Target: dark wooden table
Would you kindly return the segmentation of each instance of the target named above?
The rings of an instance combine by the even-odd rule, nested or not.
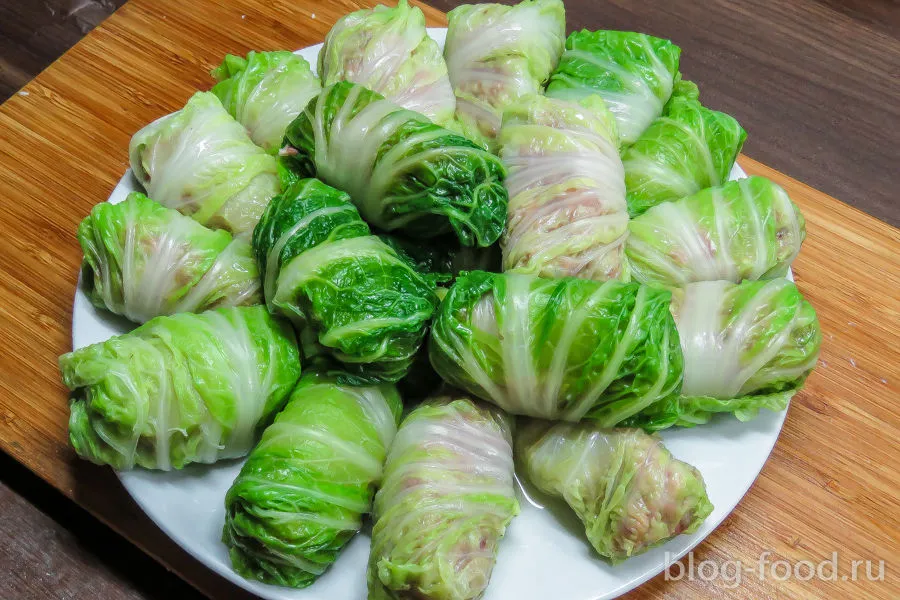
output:
[[[900,8],[894,0],[745,0],[738,2],[687,0],[647,3],[606,0],[567,0],[569,28],[637,29],[675,40],[684,50],[682,71],[700,84],[706,104],[735,115],[750,133],[744,153],[890,223],[900,225],[900,205],[895,200],[900,139],[900,38]],[[6,456],[0,457],[0,598],[191,598],[200,596],[180,580]],[[125,0],[0,0],[0,101],[9,96],[74,43]],[[434,6],[447,11],[460,2],[431,0]]]

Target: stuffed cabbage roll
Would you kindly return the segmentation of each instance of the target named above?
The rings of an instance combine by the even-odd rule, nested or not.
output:
[[[705,190],[676,202],[667,202],[654,207],[629,223],[630,234],[626,244],[626,259],[633,278],[643,283],[661,286],[682,286],[690,282],[712,280],[742,281],[783,277],[799,251],[805,236],[805,221],[799,209],[780,186],[763,177],[750,177]]]
[[[507,194],[503,184],[505,172],[499,159],[462,137],[432,123],[422,115],[399,107],[376,93],[356,84],[341,82],[326,88],[288,128],[280,160],[284,179],[315,177],[348,193],[366,221],[386,231],[399,230],[412,237],[431,238],[451,231],[467,246],[489,246],[499,238],[506,221]]]
[[[136,465],[151,469],[169,470],[193,463],[206,463],[246,455],[255,444],[257,431],[280,409],[300,375],[300,362],[294,334],[288,324],[272,318],[263,306],[218,309],[200,314],[187,313],[158,317],[130,332],[61,356],[59,361],[64,383],[72,392],[69,425],[70,443],[82,458],[119,469],[130,469]]]
[[[472,272],[457,279],[438,309],[429,343],[430,361],[443,379],[514,414],[569,421],[591,418],[609,427],[680,391],[683,366],[676,325],[669,311],[670,292],[613,280],[604,283],[574,278],[552,280],[521,274]]]
[[[561,498],[572,508],[584,525],[587,538],[600,556],[615,564],[665,542],[680,534],[694,533],[712,511],[702,476],[694,467],[674,458],[658,438],[639,429],[604,429],[589,421],[576,424],[532,421],[520,427],[516,437],[516,454],[529,480],[543,492]]]
[[[286,128],[305,107],[309,100],[322,91],[318,77],[313,73],[307,60],[288,51],[256,52],[251,50],[245,58],[229,54],[210,74],[219,81],[211,90],[219,99],[228,113],[244,126],[253,142],[272,154],[280,148]]]
[[[457,102],[457,126],[466,136],[492,150],[496,149],[494,140],[500,128],[503,109],[527,96],[542,93],[545,84],[560,58],[565,36],[565,10],[562,0],[526,0],[514,6],[498,4],[476,4],[459,6],[448,13],[448,29],[444,53]]]
[[[600,94],[617,120],[621,146],[633,144],[661,113],[671,95],[679,64],[680,48],[669,41],[640,33],[616,31],[582,31],[569,34],[559,65],[553,73],[547,87],[546,96],[577,101],[591,94]]]
[[[395,388],[390,385],[355,387],[339,384],[332,378],[312,373],[303,377],[293,392],[285,408],[264,432],[261,441],[251,453],[225,497],[226,517],[222,540],[228,546],[233,568],[243,577],[277,585],[300,588],[310,585],[333,563],[344,546],[360,528],[362,515],[370,511],[375,487],[380,481],[385,459],[396,432],[402,406]]]
[[[343,367],[363,381],[397,381],[405,374],[424,337],[427,324],[437,303],[434,287],[405,260],[376,236],[372,235],[347,195],[314,179],[299,180],[270,203],[253,235],[253,246],[262,272],[266,302],[272,312],[290,318],[299,332],[308,331],[323,349],[343,363]]]
[[[183,109],[149,124],[133,136],[129,150],[132,171],[149,196],[165,206],[176,210],[213,229],[224,229],[234,234],[249,234],[268,202],[279,190],[276,160],[252,142],[243,126],[228,114],[217,97],[209,92],[196,92]]]
[[[513,270],[553,278],[574,276],[601,281],[624,277],[623,263],[624,245],[628,230],[623,169],[618,152],[615,122],[600,96],[587,97],[581,104],[531,95],[505,111],[499,139],[501,157],[508,171],[506,184],[509,195],[508,225],[502,240],[504,270]]]
[[[350,13],[339,19],[326,36],[324,46],[319,54],[318,70],[325,86],[342,81],[354,82],[381,94],[402,107],[421,113],[436,123],[444,124],[454,117],[455,99],[448,75],[446,64],[437,43],[427,35],[425,24],[425,17],[420,8],[408,5],[407,0],[400,0],[393,9],[383,5]]]
[[[654,121],[635,143],[623,152],[629,214],[634,217],[663,202],[678,200],[705,188],[726,183],[747,134],[736,120],[729,115],[706,108],[693,96],[696,86],[686,86],[670,99],[662,116]]]
[[[508,525],[519,509],[514,490],[511,424],[499,411],[481,405],[461,396],[449,396],[430,399],[412,411],[401,424],[386,463],[383,482],[375,498],[373,515],[375,519],[368,572],[369,600],[425,599],[430,600],[473,600],[481,597],[488,585],[500,542]]]
[[[184,312],[199,312],[220,307],[258,304],[262,301],[258,269],[249,242],[231,237],[227,232],[211,230],[172,209],[167,208],[135,191],[119,204],[99,203],[79,225],[77,236],[84,254],[82,276],[84,289],[94,305],[141,323],[158,316]]]
[[[816,364],[821,344],[821,330],[815,311],[792,283],[784,278],[738,284],[722,281],[692,283],[673,293],[672,309],[678,326],[684,357],[684,381],[681,395],[650,407],[630,420],[629,424],[653,430],[673,426],[691,426],[708,422],[714,413],[723,412],[733,413],[741,421],[754,418],[762,407],[776,412],[784,410],[792,396],[799,391]]]

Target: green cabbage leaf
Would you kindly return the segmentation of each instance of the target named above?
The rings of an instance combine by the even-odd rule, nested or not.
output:
[[[425,18],[420,8],[408,4],[407,0],[401,0],[392,8],[383,5],[350,13],[338,20],[326,36],[324,46],[319,54],[318,69],[325,87],[340,81],[354,82],[381,94],[402,107],[421,113],[436,123],[445,124],[454,117],[455,99],[448,75],[447,68],[439,46],[426,32]]]
[[[603,429],[594,423],[584,422],[576,424],[531,421],[518,429],[516,437],[516,454],[528,480],[543,492],[563,499],[583,522],[588,540],[600,556],[614,564],[644,552],[681,534],[694,533],[712,511],[702,476],[694,467],[674,458],[658,438],[639,429]]]
[[[213,229],[224,229],[234,234],[249,234],[268,202],[279,190],[276,160],[252,142],[243,126],[230,116],[216,96],[209,92],[196,92],[182,109],[147,125],[132,137],[129,150],[132,171],[149,196],[165,206],[176,210]]]
[[[250,454],[226,496],[226,518],[222,539],[228,547],[233,567],[243,577],[271,584],[299,588],[309,586],[333,563],[344,546],[360,528],[362,515],[369,512],[376,485],[380,482],[385,459],[396,432],[402,406],[396,390],[392,385],[357,387],[339,384],[334,378],[312,373],[302,377],[284,409],[264,432],[261,441]]]
[[[677,73],[669,101],[664,105],[663,114],[667,114],[671,108],[672,104],[683,99],[699,101],[699,87],[693,82],[682,78],[681,73]]]
[[[401,600],[413,598],[428,598],[432,600],[473,600],[481,597],[489,582],[500,542],[508,525],[519,509],[514,490],[511,426],[508,418],[495,409],[483,406],[463,396],[446,396],[430,399],[410,412],[401,425],[387,459],[382,485],[375,498],[373,515],[375,519],[368,572],[369,600]]]
[[[446,236],[425,241],[389,234],[379,234],[379,237],[402,257],[406,258],[419,272],[428,276],[439,285],[447,285],[463,272],[473,270],[481,270],[498,272],[502,270],[499,244],[483,248],[462,246],[455,237]]]
[[[288,51],[256,52],[251,50],[245,58],[229,54],[210,74],[219,81],[211,90],[220,100],[227,112],[245,127],[253,142],[271,153],[277,152],[281,145],[286,128],[305,107],[309,100],[321,91],[319,80],[304,58]]]
[[[743,422],[756,417],[760,409],[783,411],[792,396],[800,389],[817,362],[822,339],[820,326],[814,308],[802,296],[793,283],[785,279],[736,283],[721,281],[692,283],[673,293],[672,311],[676,318],[684,356],[684,381],[681,395],[652,406],[629,420],[627,424],[654,430],[675,426],[692,426],[708,422],[715,413],[732,413]]]
[[[79,226],[77,236],[84,254],[82,275],[84,290],[94,305],[124,316],[133,321],[143,323],[157,316],[185,312],[200,312],[221,307],[260,304],[262,299],[258,268],[249,242],[243,239],[233,239],[226,231],[209,229],[172,209],[166,208],[138,192],[133,192],[120,204],[97,204]]]
[[[500,128],[503,109],[527,96],[541,93],[562,52],[565,34],[565,10],[562,0],[526,0],[513,6],[491,3],[462,5],[448,12],[448,29],[444,53],[457,102],[457,128],[467,137],[492,150],[496,149],[495,138]]]
[[[580,104],[541,96],[531,96],[506,109],[499,137],[500,155],[508,172],[506,184],[509,195],[508,224],[502,240],[504,270],[528,273],[550,278],[573,276],[601,281],[627,276],[623,269],[624,248],[628,230],[623,167],[619,156],[615,121],[600,96],[585,97]]]
[[[626,259],[633,278],[643,283],[659,286],[674,287],[697,281],[727,280],[735,282],[783,277],[799,252],[805,236],[805,221],[799,209],[780,186],[765,178],[752,177],[729,182],[719,187],[709,188],[676,202],[666,202],[652,208],[629,223],[630,234],[626,244]]]
[[[600,94],[617,120],[621,145],[626,146],[636,142],[641,135],[662,112],[672,93],[680,59],[680,48],[669,41],[640,33],[616,31],[582,31],[569,34],[561,59],[548,84],[546,94],[551,97],[576,101],[593,94]]]
[[[669,311],[670,292],[613,280],[604,283],[574,278],[552,280],[521,274],[472,272],[457,279],[442,302],[434,321],[429,346],[431,363],[443,379],[514,414],[571,421],[589,418],[609,427],[680,391],[682,372],[682,354],[674,321]]]
[[[427,324],[437,303],[433,285],[378,237],[372,235],[347,195],[315,179],[305,179],[295,183],[270,203],[253,235],[253,245],[262,273],[265,298],[270,310],[291,320],[303,339],[307,335],[315,340],[321,349],[343,363],[343,368],[363,381],[396,381],[404,376],[424,338]]]
[[[69,425],[70,442],[81,458],[125,470],[136,466],[162,470],[179,469],[190,463],[213,463],[220,459],[245,456],[255,444],[258,432],[282,406],[301,373],[295,337],[288,324],[273,319],[263,306],[218,309],[200,314],[183,313],[155,318],[133,331],[61,356],[59,361],[64,383],[72,392]]]
[[[695,193],[702,189],[723,184],[728,178],[746,137],[746,132],[734,118],[724,113],[708,109],[699,103],[696,86],[689,82],[678,83],[664,111],[623,154],[629,214],[634,217],[663,202],[677,200]]]
[[[360,85],[342,81],[325,89],[288,128],[280,160],[284,180],[313,176],[348,193],[366,221],[385,231],[399,231],[412,237],[431,238],[453,231],[463,245],[487,247],[499,239],[506,221],[507,195],[503,182],[505,171],[499,159],[468,140],[436,125],[420,114],[402,108]]]

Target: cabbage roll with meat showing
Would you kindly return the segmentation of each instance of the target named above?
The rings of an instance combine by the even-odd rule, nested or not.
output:
[[[562,0],[526,0],[513,6],[487,3],[459,6],[448,13],[448,29],[444,53],[457,102],[456,118],[458,127],[464,135],[492,150],[496,150],[495,138],[500,128],[503,109],[527,97],[542,93],[549,76],[558,63],[565,39],[565,10]]]
[[[672,311],[676,319],[684,356],[684,381],[681,395],[649,407],[626,423],[652,430],[674,426],[691,426],[708,422],[715,413],[732,413],[742,421],[754,418],[762,408],[774,411],[784,410],[792,396],[799,391],[817,363],[822,337],[819,321],[811,304],[805,300],[792,282],[782,278],[738,284],[722,281],[693,283],[673,292]]]
[[[510,198],[507,230],[502,238],[504,269],[552,278],[572,276],[601,281],[627,276],[623,267],[624,246],[628,231],[623,168],[618,151],[615,121],[600,96],[591,96],[577,103],[531,95],[505,111],[499,139],[501,157],[508,171],[506,183]]]
[[[121,470],[136,466],[162,470],[179,469],[190,463],[207,463],[246,455],[257,442],[257,433],[283,405],[301,372],[295,336],[288,323],[273,319],[263,306],[218,309],[200,314],[183,313],[155,318],[129,333],[61,355],[59,362],[64,383],[72,392],[69,425],[70,442],[80,457]]]
[[[197,91],[183,108],[148,125],[132,136],[129,151],[132,171],[149,196],[165,206],[176,210],[213,229],[224,229],[233,234],[249,235],[269,201],[279,190],[276,159],[254,144],[243,126],[228,113],[214,93]]]
[[[78,239],[84,254],[82,269],[82,285],[94,305],[124,316],[133,321],[143,323],[157,316],[185,312],[200,312],[221,307],[259,304],[262,300],[258,268],[249,241],[234,238],[225,231],[209,229],[172,209],[166,208],[138,192],[133,192],[120,204],[105,203],[97,204],[79,226]]]
[[[474,600],[481,597],[488,585],[500,542],[508,525],[519,509],[514,490],[511,421],[498,410],[484,406],[463,396],[454,395],[429,399],[413,410],[402,422],[387,459],[382,485],[375,498],[371,552],[368,571],[369,599],[374,600]]]
[[[210,72],[219,82],[211,90],[220,100],[228,113],[244,126],[253,142],[272,154],[280,148],[286,128],[305,107],[309,100],[321,91],[319,79],[304,58],[289,51],[258,52],[250,51],[246,57],[227,55],[220,66]]]
[[[676,287],[699,281],[728,280],[733,282],[784,277],[800,249],[805,236],[805,221],[801,212],[781,187],[769,180],[761,177],[751,177],[727,183],[720,187],[706,189],[676,202],[667,202],[654,207],[629,223],[630,234],[626,244],[626,262],[633,278],[643,283],[657,286]]]
[[[516,437],[516,455],[528,480],[543,492],[563,499],[582,521],[588,540],[600,556],[614,565],[680,535],[695,532],[712,511],[702,476],[694,467],[674,458],[658,437],[637,429],[605,429],[590,421],[576,424],[530,421],[521,425]]]
[[[324,46],[319,54],[318,69],[324,86],[343,81],[358,83],[403,107],[420,113],[442,126],[453,118],[456,103],[445,62],[438,44],[428,36],[425,25],[425,18],[420,8],[408,4],[407,0],[399,0],[396,7],[391,8],[383,5],[350,13],[339,19],[326,36]]]

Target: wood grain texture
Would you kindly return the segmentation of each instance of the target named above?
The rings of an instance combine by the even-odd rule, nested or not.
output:
[[[695,564],[708,559],[721,565],[732,559],[756,567],[763,552],[771,552],[770,562],[784,559],[792,565],[804,560],[819,562],[839,554],[838,581],[760,581],[756,574],[743,574],[744,586],[726,590],[721,582],[666,582],[661,575],[627,597],[632,598],[855,598],[890,599],[900,597],[897,571],[900,566],[900,460],[896,440],[900,438],[900,418],[896,415],[900,394],[900,306],[899,231],[744,156],[739,162],[749,174],[766,176],[782,185],[802,210],[807,221],[807,239],[793,267],[798,287],[817,310],[824,336],[820,364],[801,393],[793,398],[784,428],[772,454],[757,481],[733,513],[694,553]],[[851,560],[886,561],[884,582],[839,580],[850,573]]]
[[[4,480],[0,485],[0,571],[0,598],[12,600],[74,600],[91,598],[125,600],[163,600],[174,596],[182,600],[200,600],[203,596],[126,540],[97,521],[82,509],[6,455],[0,452],[0,471]]]
[[[684,48],[683,67],[685,74],[702,85],[705,103],[736,115],[751,133],[744,152],[751,156],[896,226],[900,225],[900,204],[894,200],[898,181],[894,160],[900,145],[900,127],[894,126],[900,114],[900,3],[896,0],[759,0],[702,2],[697,0],[639,3],[616,0],[566,0],[569,28],[610,28],[647,31],[673,39]],[[6,98],[74,43],[104,15],[126,0],[0,0],[0,102]],[[460,4],[461,0],[432,0],[434,5],[446,11]]]
[[[126,0],[0,0],[0,101],[5,100],[73,45],[117,8]]]
[[[71,305],[80,256],[74,233],[78,223],[94,204],[105,199],[127,167],[127,147],[131,134],[150,121],[181,106],[194,90],[212,84],[207,73],[226,52],[301,47],[321,40],[335,18],[360,6],[357,1],[341,0],[323,6],[311,0],[225,0],[132,0],[23,90],[0,107],[0,227],[0,344],[6,356],[0,364],[0,448],[214,598],[248,597],[189,557],[156,529],[127,496],[110,471],[76,460],[66,441],[67,397],[58,375],[57,356],[70,349]],[[764,549],[789,560],[820,560],[837,550],[843,559],[887,559],[886,582],[761,581],[747,576],[742,587],[728,591],[719,583],[653,581],[633,594],[634,598],[684,598],[713,595],[738,598],[783,597],[899,597],[900,515],[897,440],[900,433],[896,404],[900,391],[899,320],[898,316],[900,231],[751,160],[740,159],[748,173],[766,175],[785,186],[808,218],[808,238],[794,268],[800,288],[818,310],[825,334],[821,364],[792,404],[781,439],[756,484],[731,516],[696,550],[695,559],[740,560],[753,565]],[[430,23],[441,24],[443,15],[428,9]]]
[[[703,103],[734,115],[749,132],[744,153],[896,226],[900,226],[900,205],[897,201],[898,175],[896,164],[900,146],[900,5],[896,0],[674,0],[638,3],[632,0],[565,0],[568,31],[584,28],[640,31],[671,39],[682,48],[681,67],[684,75],[700,84]],[[460,0],[434,0],[430,3],[446,11],[464,2]]]

